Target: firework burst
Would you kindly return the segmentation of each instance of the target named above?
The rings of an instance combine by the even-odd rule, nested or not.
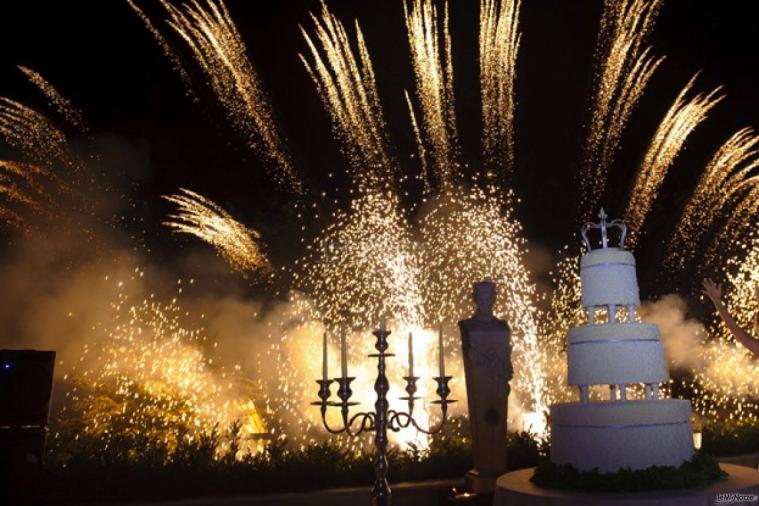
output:
[[[686,98],[699,74],[695,74],[681,91],[661,122],[649,144],[640,166],[626,206],[625,216],[628,227],[628,243],[633,247],[639,238],[643,225],[666,174],[690,134],[707,116],[710,110],[725,97],[720,94],[721,86],[708,93],[701,93],[689,99]]]
[[[350,40],[342,23],[322,3],[321,16],[311,15],[315,32],[313,39],[302,26],[301,31],[311,53],[311,62],[301,53],[300,57],[334,123],[337,136],[342,143],[343,151],[361,184],[376,187],[391,176],[394,163],[388,153],[384,119],[378,97],[372,63],[359,24],[355,24],[357,55],[352,50]],[[321,45],[321,49],[317,48],[314,39]]]
[[[407,325],[421,326],[424,321],[423,302],[419,286],[419,266],[415,247],[405,219],[400,212],[400,204],[395,194],[376,192],[361,197],[352,202],[350,212],[336,214],[332,225],[322,232],[309,258],[305,260],[304,274],[301,279],[308,292],[313,294],[320,318],[330,325],[349,325],[355,330],[373,328],[383,315],[390,315]]]
[[[641,97],[650,78],[664,59],[652,56],[652,49],[644,45],[653,27],[661,2],[657,0],[605,0],[599,35],[596,45],[596,71],[592,101],[592,116],[585,148],[585,157],[581,181],[581,194],[585,200],[582,204],[583,217],[595,210],[606,185],[607,174],[619,145],[622,132],[631,114]]]
[[[512,217],[506,201],[493,192],[480,190],[465,191],[451,186],[431,203],[429,212],[422,217],[419,228],[422,239],[422,284],[426,311],[430,323],[455,321],[471,310],[471,285],[476,281],[487,279],[496,282],[499,288],[499,305],[496,311],[510,321],[515,365],[514,391],[519,395],[524,415],[535,417],[529,422],[536,433],[544,435],[547,410],[543,363],[538,344],[538,321],[540,314],[535,304],[536,291],[524,262],[526,246],[519,223]]]
[[[176,297],[169,303],[161,303],[152,295],[142,300],[133,300],[127,290],[127,284],[138,283],[145,273],[137,267],[129,280],[116,282],[116,298],[110,304],[110,319],[93,326],[94,339],[85,346],[79,364],[72,366],[64,381],[70,375],[75,379],[73,388],[66,393],[71,401],[71,413],[64,413],[64,418],[70,418],[84,424],[83,431],[101,437],[107,446],[114,438],[129,438],[148,447],[166,448],[170,455],[180,445],[207,435],[217,427],[228,427],[237,422],[241,424],[241,434],[246,442],[239,456],[262,449],[261,437],[266,430],[261,414],[253,403],[250,390],[237,372],[229,372],[215,366],[203,348],[212,347],[201,329],[189,329],[181,323],[183,312]],[[229,450],[223,445],[215,449],[221,453]],[[113,283],[107,276],[106,282]]]
[[[0,98],[0,133],[8,144],[19,150],[27,160],[33,160],[47,167],[51,167],[57,164],[72,166],[74,163],[68,151],[66,135],[50,121],[46,116],[19,102],[8,98]]]
[[[297,192],[302,192],[302,186],[293,167],[273,118],[270,103],[258,76],[246,53],[246,47],[225,5],[222,0],[208,0],[204,3],[194,0],[177,7],[167,0],[160,0],[168,15],[168,24],[189,47],[196,61],[209,81],[210,85],[233,125],[259,154],[263,156],[275,170],[270,171],[276,180]],[[167,53],[165,40],[145,15],[132,3],[135,10],[172,61],[176,61],[171,50]],[[179,65],[180,75],[185,75]]]
[[[24,66],[18,66],[18,69],[47,97],[51,104],[65,119],[69,124],[76,127],[80,134],[85,134],[88,129],[86,122],[81,112],[74,106],[70,100],[65,97],[50,83],[34,70]]]
[[[126,0],[127,3],[143,23],[146,28],[153,37],[163,54],[171,63],[174,70],[180,77],[188,93],[194,97],[191,79],[187,70],[180,57],[172,47],[162,33],[140,7],[132,0]]]
[[[214,246],[222,257],[226,259],[232,267],[242,273],[267,273],[271,271],[271,266],[268,260],[262,252],[259,243],[260,235],[257,231],[247,228],[236,220],[217,204],[194,192],[184,189],[180,189],[180,193],[163,197],[168,201],[178,206],[178,212],[169,216],[169,220],[163,223],[176,232],[192,235]]]
[[[519,22],[520,0],[482,0],[480,7],[480,24],[479,43],[480,65],[480,82],[482,102],[483,142],[483,154],[490,165],[494,167],[503,167],[508,173],[513,169],[514,155],[514,130],[516,63],[521,37],[519,30]]]
[[[405,0],[403,10],[414,83],[405,96],[424,180],[426,205],[414,204],[409,210],[391,178],[399,171],[391,152],[370,53],[358,23],[349,31],[325,6],[310,18],[314,25],[300,28],[307,47],[300,57],[327,112],[357,188],[347,209],[334,211],[314,241],[301,237],[299,242],[310,245],[294,268],[288,308],[267,321],[269,345],[259,356],[259,379],[267,406],[276,413],[270,427],[277,437],[291,436],[297,445],[312,442],[320,421],[312,407],[320,338],[327,331],[334,367],[337,336],[344,331],[351,343],[350,366],[359,400],[368,401],[374,372],[362,357],[372,350],[368,332],[382,315],[391,315],[395,338],[404,339],[410,330],[426,352],[435,338],[429,329],[443,322],[450,350],[453,323],[469,312],[471,283],[487,277],[501,286],[499,313],[512,323],[516,372],[512,400],[521,411],[522,425],[544,436],[549,403],[570,397],[565,384],[564,342],[568,328],[582,321],[577,273],[578,255],[567,249],[557,272],[549,313],[538,309],[539,295],[525,263],[528,250],[512,208],[517,199],[500,188],[464,188],[457,176],[460,149],[456,124],[452,46],[447,2],[439,9],[432,0]],[[175,310],[150,303],[128,308],[129,324],[117,322],[104,356],[107,381],[123,396],[115,405],[134,393],[167,394],[127,421],[137,426],[166,417],[205,426],[215,417],[227,420],[236,413],[217,386],[218,378],[197,348],[186,345],[194,339],[165,315]],[[246,48],[222,0],[191,0],[181,5],[162,0],[170,26],[187,46],[232,124],[276,170],[276,178],[298,191],[301,187],[260,80],[246,53]],[[597,47],[592,114],[581,181],[587,209],[600,199],[625,126],[661,61],[646,44],[660,5],[660,0],[606,0]],[[483,157],[488,164],[512,167],[514,155],[515,68],[520,39],[519,0],[481,0],[479,43]],[[688,136],[721,98],[717,90],[688,99],[694,80],[690,80],[664,118],[646,151],[627,208],[633,242],[638,238],[662,181]],[[272,268],[261,251],[258,233],[243,226],[216,204],[195,193],[185,190],[165,198],[180,208],[165,225],[209,243],[240,272],[272,272]],[[45,118],[18,103],[5,99],[0,104],[0,133],[45,168],[66,156],[65,136]],[[741,136],[715,155],[700,186],[712,185],[719,166],[737,167],[727,178],[740,217],[753,211],[759,199],[748,175],[750,140]],[[188,74],[166,39],[132,0],[128,1],[187,84]],[[420,353],[419,372],[429,377],[430,354]],[[172,363],[145,361],[148,352],[172,358]],[[168,340],[147,338],[142,329],[159,329]],[[404,373],[396,362],[388,371],[394,383]],[[201,387],[226,400],[199,398]],[[93,426],[107,427],[109,418],[99,418],[93,411]],[[412,434],[402,433],[399,442],[414,441]],[[177,371],[188,369],[186,383]],[[756,270],[755,258],[745,264]]]
[[[719,323],[710,325],[709,332],[713,339],[705,342],[700,354],[701,367],[695,368],[693,377],[694,405],[698,412],[709,419],[726,419],[738,421],[757,421],[759,413],[759,405],[755,399],[759,398],[758,382],[759,374],[759,365],[748,349],[737,344],[729,330],[720,319]],[[724,270],[727,283],[724,298],[725,305],[740,327],[746,329],[754,328],[755,318],[759,310],[759,302],[754,295],[759,282],[759,240],[755,234],[753,237],[741,245],[744,250],[729,259]]]
[[[73,189],[80,183],[86,165],[69,147],[68,139],[62,130],[45,115],[20,102],[7,98],[0,98],[0,136],[19,153],[21,160],[0,160],[0,180],[2,184],[2,193],[11,206],[21,204],[15,210],[7,205],[3,206],[3,219],[18,229],[29,233],[33,228],[29,215],[25,211],[30,210],[37,216],[55,217],[56,212],[58,220],[71,214],[72,209],[61,210],[70,206],[80,210],[86,208],[86,204]],[[67,119],[76,121],[76,109],[45,80],[38,74],[23,67],[19,67],[43,92]],[[86,128],[83,122],[72,124],[82,130]],[[92,179],[87,182],[94,187]]]
[[[444,4],[442,23],[438,17],[438,11],[432,0],[414,0],[409,4],[404,0],[403,5],[408,39],[411,50],[411,60],[415,77],[415,94],[420,106],[421,121],[417,122],[413,110],[409,104],[413,123],[421,126],[422,137],[417,136],[417,140],[422,140],[418,147],[419,157],[429,156],[431,161],[425,161],[434,171],[435,175],[443,186],[450,184],[458,154],[458,141],[453,84],[452,46],[449,27],[448,3]]]
[[[744,128],[735,133],[715,152],[701,176],[695,189],[685,207],[668,248],[668,267],[673,268],[682,268],[693,255],[704,233],[709,230],[729,202],[733,200],[736,194],[746,190],[748,186],[755,184],[756,180],[747,176],[759,165],[757,145],[759,141],[759,136],[750,128]]]
[[[755,176],[737,186],[732,196],[735,203],[722,227],[714,236],[707,250],[705,257],[710,265],[718,265],[720,260],[724,258],[732,252],[741,252],[745,247],[745,238],[753,235],[756,225],[756,217],[759,210],[759,179]]]

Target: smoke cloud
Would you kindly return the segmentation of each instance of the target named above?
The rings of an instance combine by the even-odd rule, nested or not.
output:
[[[660,330],[666,359],[672,369],[683,372],[694,369],[699,371],[703,366],[702,352],[703,348],[702,342],[705,336],[705,330],[702,324],[696,320],[687,317],[687,303],[682,297],[676,294],[668,294],[656,301],[644,301],[639,308],[639,315],[644,322],[657,324]]]

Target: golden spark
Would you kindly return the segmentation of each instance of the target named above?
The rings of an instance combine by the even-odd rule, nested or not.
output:
[[[28,159],[33,160],[47,167],[60,163],[67,165],[74,165],[68,152],[67,139],[63,132],[59,129],[44,115],[21,103],[8,98],[0,97],[0,134],[9,144],[17,149]]]
[[[710,110],[723,99],[725,95],[719,95],[721,86],[708,93],[700,93],[690,99],[686,99],[698,75],[698,72],[683,88],[659,125],[656,132],[650,142],[637,173],[635,182],[629,196],[624,215],[628,226],[628,242],[632,248],[640,236],[643,225],[666,174],[692,131],[706,118]]]
[[[585,148],[585,156],[581,177],[582,212],[583,216],[595,210],[605,188],[608,171],[615,156],[624,127],[643,93],[650,78],[664,59],[653,57],[651,47],[645,46],[661,4],[661,0],[605,0],[599,35],[596,43],[594,88],[592,98],[592,115]]]
[[[504,168],[508,173],[513,169],[514,155],[514,113],[516,105],[515,91],[516,63],[521,36],[519,29],[519,21],[520,0],[482,0],[480,7],[480,25],[479,42],[483,132],[483,155],[491,166]]]
[[[19,65],[18,68],[48,99],[53,107],[73,126],[81,133],[86,133],[88,129],[87,125],[80,111],[50,83],[38,73],[27,67]]]
[[[415,95],[420,105],[421,117],[421,129],[425,140],[430,146],[426,149],[420,143],[419,150],[420,158],[428,154],[431,159],[430,163],[440,183],[445,186],[451,182],[458,153],[458,140],[456,123],[451,42],[449,28],[448,3],[444,4],[443,22],[439,22],[437,9],[431,0],[414,0],[409,4],[404,0],[403,4],[407,33],[411,51],[411,59],[415,77]]]
[[[188,46],[220,103],[227,112],[232,125],[241,133],[252,148],[262,155],[272,168],[270,171],[277,181],[300,193],[303,189],[273,118],[270,103],[257,74],[246,54],[246,47],[225,5],[223,0],[207,0],[203,6],[199,0],[192,0],[177,8],[167,0],[160,0],[168,14],[168,23]]]
[[[154,38],[164,56],[168,59],[174,70],[178,74],[188,93],[191,97],[195,98],[191,79],[187,70],[180,57],[172,47],[164,36],[140,7],[132,0],[126,0],[127,3],[143,23],[145,27]]]
[[[177,205],[178,212],[169,216],[169,220],[163,224],[178,232],[192,235],[215,247],[219,254],[229,262],[232,267],[242,273],[266,273],[271,271],[271,266],[268,260],[262,252],[259,243],[260,235],[257,231],[247,228],[236,220],[217,204],[194,192],[184,189],[180,189],[180,193],[164,197],[164,199]]]
[[[311,14],[315,32],[314,38],[301,26],[301,32],[310,50],[311,61],[303,55],[299,55],[320,96],[325,108],[331,117],[337,137],[341,142],[343,151],[361,184],[375,187],[382,181],[387,182],[395,166],[388,153],[384,119],[377,92],[373,66],[359,24],[355,24],[357,53],[352,49],[350,39],[343,25],[327,8],[322,1],[320,16]],[[315,41],[322,47],[317,47]]]
[[[421,285],[423,290],[425,309],[429,323],[456,321],[471,311],[471,286],[475,281],[490,280],[497,283],[499,292],[497,312],[507,319],[511,325],[514,354],[514,391],[519,397],[523,412],[531,414],[529,422],[533,431],[541,435],[545,433],[547,411],[544,366],[538,343],[540,313],[535,304],[538,295],[523,261],[527,251],[520,224],[513,218],[506,199],[491,191],[479,190],[464,191],[456,187],[450,187],[432,201],[429,211],[421,218],[419,227],[422,240],[421,263]]]
[[[185,314],[175,297],[170,303],[163,303],[152,296],[134,302],[126,287],[143,276],[144,272],[137,268],[129,281],[119,282],[115,299],[110,303],[109,312],[110,319],[93,326],[94,339],[85,345],[79,365],[74,365],[68,372],[75,387],[66,393],[71,403],[71,417],[84,424],[84,432],[101,436],[107,444],[115,435],[130,436],[148,447],[165,448],[171,453],[181,444],[208,434],[216,428],[225,429],[235,422],[240,422],[243,445],[236,458],[263,449],[261,437],[267,431],[261,413],[253,401],[253,393],[236,373],[213,365],[213,361],[202,349],[209,344],[202,328],[190,329],[182,323]],[[216,448],[218,454],[224,454],[231,449],[223,444]]]
[[[304,286],[313,296],[320,318],[330,326],[349,325],[355,330],[374,328],[382,315],[389,315],[406,325],[421,326],[424,321],[423,302],[419,286],[419,266],[415,248],[408,225],[400,210],[400,202],[394,193],[371,192],[353,201],[349,212],[335,214],[332,224],[323,231],[309,256],[304,262]]]
[[[738,131],[719,147],[708,163],[686,205],[668,247],[668,256],[667,263],[670,268],[682,268],[692,258],[701,239],[730,202],[734,200],[736,195],[757,181],[747,176],[759,165],[759,149],[756,148],[759,143],[759,137],[753,129],[747,127]]]

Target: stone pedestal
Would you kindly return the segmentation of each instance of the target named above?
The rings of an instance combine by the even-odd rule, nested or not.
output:
[[[724,463],[719,466],[728,474],[727,478],[699,488],[630,493],[598,493],[547,489],[536,486],[530,480],[534,472],[534,468],[525,469],[508,473],[497,479],[497,488],[493,502],[493,506],[710,506],[723,504],[753,506],[757,504],[756,498],[759,493],[759,471],[747,467]]]
[[[495,480],[506,471],[506,458],[507,407],[510,381],[512,376],[510,334],[508,323],[492,316],[492,306],[495,286],[491,283],[477,283],[475,287],[475,300],[479,311],[470,319],[461,321],[459,325],[461,332],[474,463],[475,468],[466,474],[467,487],[472,493],[492,493],[495,489]],[[483,285],[485,294],[478,294],[478,287]]]

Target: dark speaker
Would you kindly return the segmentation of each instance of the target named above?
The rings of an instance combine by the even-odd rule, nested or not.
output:
[[[45,426],[47,422],[52,388],[55,359],[55,352],[49,351],[19,350],[0,350],[0,427],[40,427]]]
[[[0,504],[25,504],[34,496],[35,486],[40,474],[44,456],[46,433],[47,429],[43,427],[35,428],[0,428]]]

